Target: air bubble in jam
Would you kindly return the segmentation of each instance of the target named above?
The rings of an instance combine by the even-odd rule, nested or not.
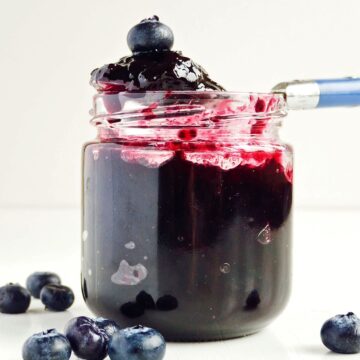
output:
[[[259,233],[257,237],[257,241],[261,244],[266,245],[270,244],[272,240],[271,233],[271,228],[269,224],[267,224]]]
[[[232,169],[236,167],[241,164],[242,160],[241,156],[237,153],[233,154],[217,152],[184,152],[184,156],[186,160],[196,164],[215,166],[219,167],[224,170]]]
[[[195,151],[184,152],[184,158],[189,161],[194,163],[203,165],[216,166],[224,170],[229,170],[235,168],[240,165],[244,166],[253,167],[259,167],[263,165],[268,161],[274,158],[278,158],[281,163],[281,152],[271,151],[272,150],[266,151],[259,150],[251,151],[249,147],[249,150],[239,149],[235,149],[231,152],[229,152],[218,150],[206,152],[206,151],[197,152]]]
[[[129,242],[124,245],[125,247],[126,248],[131,250],[135,249],[136,246],[134,242],[132,241]]]
[[[220,272],[222,272],[224,274],[228,274],[231,270],[231,266],[230,264],[225,262],[226,263],[223,263],[220,267]]]
[[[93,152],[93,156],[94,160],[98,160],[99,158],[99,150],[98,149],[94,149]]]

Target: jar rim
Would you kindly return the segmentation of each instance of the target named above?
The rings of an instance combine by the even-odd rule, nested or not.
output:
[[[131,127],[144,126],[149,127],[170,126],[202,126],[216,121],[226,123],[230,121],[249,119],[254,122],[266,119],[278,119],[287,115],[287,106],[283,95],[274,93],[222,91],[145,91],[109,93],[98,93],[93,96],[93,108],[90,113],[92,116],[91,123],[96,126],[109,127]],[[192,124],[188,123],[190,117],[197,120]]]

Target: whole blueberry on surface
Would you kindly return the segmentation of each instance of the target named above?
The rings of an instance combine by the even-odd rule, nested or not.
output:
[[[10,283],[0,288],[0,312],[10,314],[17,314],[26,312],[29,307],[31,300],[31,296],[28,290],[17,284]]]
[[[95,324],[101,329],[103,330],[108,337],[108,339],[110,339],[112,335],[116,332],[120,330],[120,328],[115,321],[100,317],[94,319]]]
[[[134,327],[124,329],[114,334],[110,340],[108,353],[111,360],[160,360],[164,358],[166,347],[165,341],[162,335],[156,330],[139,325]]]
[[[360,320],[354,313],[350,312],[345,315],[337,315],[331,318],[325,322],[321,329],[321,338],[323,343],[326,347],[332,351],[339,353],[348,354],[356,353],[360,352]]]
[[[81,359],[92,360],[100,360],[106,358],[108,346],[109,337],[105,330],[98,325],[93,319],[83,316],[81,316],[70,320],[66,326],[65,330],[65,334],[69,341],[75,354]]]
[[[63,311],[69,308],[73,304],[74,300],[74,293],[69,287],[61,285],[54,284],[50,284],[43,287],[40,293],[40,299],[47,309],[54,311]]]
[[[158,16],[154,16],[143,20],[138,24],[131,28],[127,36],[127,41],[129,47],[133,53],[155,51],[170,50],[173,44],[174,40],[174,36],[172,30],[166,25],[160,22]]]
[[[52,284],[61,284],[61,280],[59,276],[57,274],[50,272],[35,272],[29,276],[26,281],[26,287],[34,298],[40,298],[40,294],[41,290],[45,285]]]
[[[22,352],[22,356],[24,360],[68,360],[71,355],[71,347],[69,342],[67,338],[63,335],[58,332],[54,329],[52,329],[44,332],[35,334],[30,337],[26,341],[23,346]]]

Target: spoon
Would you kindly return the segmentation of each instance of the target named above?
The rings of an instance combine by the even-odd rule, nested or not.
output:
[[[287,82],[283,82],[278,84],[272,88],[272,92],[283,95],[287,103],[288,109],[293,110],[312,109],[316,108],[335,107],[356,106],[360,106],[360,78],[354,77],[345,77],[347,78],[342,78],[315,80],[298,80]]]

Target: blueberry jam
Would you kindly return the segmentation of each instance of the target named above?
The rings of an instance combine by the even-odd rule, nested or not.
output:
[[[90,83],[96,88],[98,92],[113,93],[124,91],[132,92],[137,91],[143,91],[196,90],[205,91],[212,90],[223,91],[224,88],[211,79],[203,68],[188,57],[183,56],[181,52],[171,51],[174,40],[174,36],[171,29],[166,25],[161,23],[157,15],[143,20],[129,31],[127,39],[129,47],[132,51],[134,55],[123,57],[116,63],[107,64],[92,71]]]
[[[99,93],[94,96],[93,123],[98,129],[98,140],[86,144],[83,149],[82,282],[84,299],[91,310],[99,316],[115,319],[122,328],[139,324],[160,330],[167,340],[182,341],[198,341],[231,338],[254,333],[268,324],[284,307],[289,293],[290,271],[292,182],[292,150],[280,141],[277,132],[281,117],[285,115],[284,99],[280,95],[228,93],[208,76],[205,70],[190,59],[171,49],[174,40],[172,30],[153,16],[134,26],[129,32],[127,40],[133,54],[92,71],[91,83]]]
[[[184,56],[179,52],[169,51],[162,51],[160,52],[151,52],[134,55],[121,58],[117,63],[109,64],[97,69],[92,72],[91,84],[99,91],[108,92],[133,91],[170,90],[224,90],[220,85],[210,79],[206,71],[199,65],[194,62],[189,58]]]
[[[184,94],[179,101],[179,94],[117,94],[123,110],[92,121],[98,127],[99,139],[83,147],[83,199],[82,284],[86,286],[86,303],[95,314],[116,320],[121,327],[141,324],[158,329],[168,341],[211,340],[236,337],[254,333],[268,324],[285,306],[289,294],[290,272],[292,184],[291,149],[280,141],[275,131],[275,118],[280,116],[281,100],[272,95],[235,94],[219,92]],[[106,105],[112,95],[98,95],[97,100]],[[163,98],[154,106],[154,96]],[[129,102],[132,110],[126,110]],[[94,106],[101,110],[105,106]]]

